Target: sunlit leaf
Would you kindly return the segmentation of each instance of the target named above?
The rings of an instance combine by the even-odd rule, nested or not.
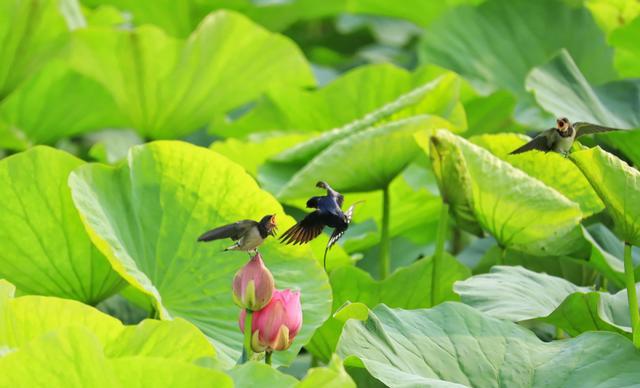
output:
[[[513,323],[491,318],[463,304],[448,302],[431,309],[415,310],[395,310],[382,305],[371,311],[367,322],[349,321],[345,326],[338,348],[338,354],[346,359],[346,364],[364,366],[372,375],[390,387],[423,386],[459,387],[464,386],[494,386],[502,384],[511,387],[547,387],[551,386],[616,387],[634,384],[640,377],[637,366],[640,362],[640,356],[629,340],[615,333],[599,332],[586,333],[576,338],[549,343],[542,342],[531,332]]]
[[[95,304],[116,292],[123,283],[104,256],[93,246],[74,206],[67,183],[70,172],[85,163],[64,152],[45,147],[36,147],[25,152],[14,155],[0,161],[0,234],[2,245],[0,252],[0,276],[12,282],[22,293],[56,296],[79,300],[91,304]]]
[[[95,244],[103,251],[116,270],[132,285],[150,297],[161,318],[182,317],[193,323],[212,339],[220,353],[229,362],[238,359],[242,346],[242,335],[237,327],[238,310],[231,298],[231,283],[234,273],[248,260],[245,252],[222,252],[223,248],[230,245],[230,241],[218,241],[208,244],[196,243],[197,237],[213,227],[244,219],[259,219],[266,214],[276,214],[280,227],[285,229],[294,223],[292,219],[284,215],[281,207],[273,197],[262,191],[240,166],[209,150],[178,142],[157,142],[131,148],[127,163],[114,168],[98,164],[88,165],[75,171],[70,180],[75,202]],[[329,314],[331,297],[326,276],[307,247],[286,248],[269,238],[261,249],[266,264],[273,272],[278,289],[291,288],[301,290],[304,324],[291,349],[274,355],[281,362],[289,361]]]
[[[334,354],[329,363],[326,367],[319,367],[311,368],[308,373],[300,383],[295,388],[314,388],[318,387],[339,388],[357,388],[354,382],[344,369],[342,360]]]
[[[517,322],[536,319],[549,323],[561,328],[570,335],[575,336],[587,331],[607,330],[630,336],[631,331],[626,289],[614,295],[604,292],[598,292],[586,287],[579,287],[561,278],[538,273],[519,267],[496,266],[492,268],[491,273],[478,275],[456,283],[454,288],[456,293],[460,295],[462,302],[471,306],[493,317]]]
[[[267,387],[284,388],[293,388],[298,382],[298,380],[292,376],[283,373],[272,367],[261,362],[252,361],[239,365],[228,371],[228,374],[233,378],[235,386],[240,387],[248,387],[257,384]]]
[[[487,151],[447,131],[441,130],[431,137],[428,146],[426,137],[418,137],[418,141],[425,149],[430,146],[430,154],[439,185],[446,201],[451,205],[453,215],[463,228],[467,225],[476,226],[470,231],[477,231],[477,225],[489,232],[502,247],[510,248],[541,256],[567,254],[576,249],[576,242],[581,238],[579,224],[582,214],[577,204],[569,200],[560,193],[496,157]]]
[[[635,18],[632,22],[625,26],[614,31],[610,38],[610,43],[616,48],[615,57],[615,66],[622,77],[640,77],[640,49],[637,42],[640,37],[640,18]],[[640,14],[640,8],[636,1],[637,12]]]
[[[0,146],[16,149],[23,149],[35,144],[51,144],[60,139],[103,128],[121,126],[124,121],[110,95],[99,83],[69,68],[69,66],[61,61],[53,61],[38,73],[25,81],[0,104]]]
[[[640,245],[640,172],[615,156],[601,149],[600,147],[590,149],[572,153],[570,157],[587,178],[606,205],[607,210],[614,220],[616,233],[626,242],[635,245]]]
[[[171,138],[187,135],[206,125],[212,117],[251,101],[274,84],[285,84],[293,86],[306,86],[314,83],[310,69],[300,51],[290,40],[264,30],[241,15],[225,11],[219,11],[207,17],[186,41],[167,36],[162,30],[152,26],[143,26],[133,30],[91,28],[76,32],[71,59],[74,69],[99,82],[110,92],[127,124],[143,135],[154,138]]]
[[[0,5],[0,67],[0,101],[4,98],[20,84],[26,78],[37,71],[50,59],[60,54],[69,41],[70,35],[70,30],[84,26],[84,21],[76,0],[36,0],[34,1],[3,1]]]
[[[500,134],[498,135],[487,135],[470,138],[470,141],[488,150],[493,154],[551,187],[557,190],[569,199],[579,204],[584,216],[587,217],[604,209],[604,205],[585,177],[580,171],[576,170],[573,163],[559,154],[555,153],[529,152],[516,155],[507,155],[512,151],[531,140],[528,136],[512,134]]]

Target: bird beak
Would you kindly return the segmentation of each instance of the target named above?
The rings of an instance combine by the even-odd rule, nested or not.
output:
[[[269,222],[270,230],[269,229],[269,234],[272,236],[276,236],[277,230],[276,217],[275,213],[271,218]]]

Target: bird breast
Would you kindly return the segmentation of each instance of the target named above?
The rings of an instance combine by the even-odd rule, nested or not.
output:
[[[262,244],[263,240],[262,236],[261,236],[257,227],[249,229],[251,230],[245,234],[239,241],[239,246],[241,250],[252,250],[256,248]]]

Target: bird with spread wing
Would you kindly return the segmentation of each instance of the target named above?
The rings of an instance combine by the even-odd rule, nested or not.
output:
[[[269,236],[275,236],[277,229],[275,218],[275,214],[271,215],[265,215],[259,222],[252,220],[242,220],[215,228],[204,233],[198,239],[199,242],[206,242],[228,238],[236,242],[225,250],[234,250],[247,251],[251,255],[257,254],[257,249],[264,241]]]
[[[333,189],[325,181],[320,181],[315,186],[319,188],[326,189],[326,195],[322,196],[314,196],[307,201],[306,207],[316,209],[312,212],[308,214],[299,222],[283,233],[279,240],[286,244],[304,244],[314,239],[321,234],[325,226],[334,228],[325,249],[323,262],[326,271],[326,259],[328,250],[341,238],[348,228],[351,222],[354,208],[357,203],[352,204],[346,212],[341,211],[344,199],[343,195]]]
[[[546,152],[553,151],[566,155],[568,154],[576,138],[586,135],[598,133],[622,130],[623,129],[612,128],[584,122],[577,122],[572,124],[567,118],[563,117],[556,120],[556,127],[544,131],[539,134],[530,141],[524,145],[509,153],[512,154],[518,154],[533,150],[538,150]]]

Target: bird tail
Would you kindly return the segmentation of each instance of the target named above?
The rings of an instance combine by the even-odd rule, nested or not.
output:
[[[328,250],[331,248],[329,247],[331,246],[327,245],[324,252],[323,265],[323,269],[324,267],[325,272],[327,272],[326,261]]]

